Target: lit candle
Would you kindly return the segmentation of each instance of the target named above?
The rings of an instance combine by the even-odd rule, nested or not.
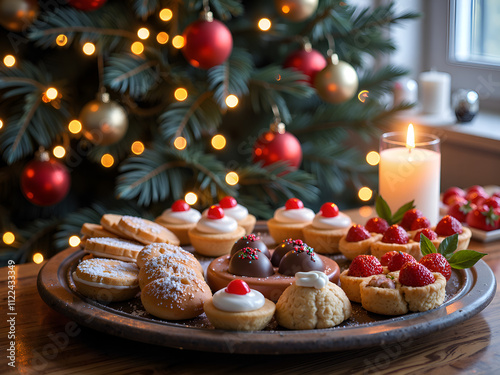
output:
[[[382,136],[380,146],[379,183],[379,193],[387,202],[393,213],[405,203],[414,200],[416,206],[430,221],[432,225],[437,224],[439,217],[440,174],[441,158],[439,147],[440,139],[428,134],[421,134],[416,138],[411,123],[405,138],[405,134],[401,132],[386,133]]]
[[[432,71],[424,72],[419,75],[419,99],[421,106],[421,110],[423,114],[427,114],[439,116],[447,116],[450,112],[450,91],[451,79],[450,74],[442,72]]]

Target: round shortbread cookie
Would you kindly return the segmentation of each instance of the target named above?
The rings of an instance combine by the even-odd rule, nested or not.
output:
[[[140,268],[144,267],[147,262],[152,259],[164,255],[170,257],[173,261],[177,263],[181,263],[202,273],[203,273],[203,269],[200,263],[194,256],[194,255],[178,246],[164,243],[154,243],[144,247],[139,254],[137,258],[137,263]]]
[[[107,230],[101,225],[100,224],[88,223],[84,223],[81,228],[81,232],[82,234],[87,236],[88,237],[104,237],[117,238],[120,236]]]
[[[100,223],[104,229],[122,238],[129,239],[133,239],[133,237],[132,237],[126,233],[125,233],[119,229],[118,224],[122,217],[122,215],[116,214],[104,214],[101,218]]]
[[[154,280],[167,277],[170,275],[188,275],[200,278],[200,279],[205,280],[202,274],[198,269],[194,269],[188,265],[177,262],[178,259],[174,259],[169,253],[149,260],[144,267],[141,267],[139,273],[139,284],[141,289]]]
[[[166,228],[154,222],[139,217],[129,216],[122,216],[118,224],[118,229],[140,242],[145,244],[158,243],[169,243],[175,245],[179,245],[180,243],[179,239],[175,235],[175,234]]]
[[[104,302],[123,301],[134,297],[139,290],[138,279],[139,268],[134,264],[112,259],[92,258],[92,259],[83,260],[72,274],[73,280],[78,291],[87,297]]]
[[[144,245],[137,242],[118,238],[96,237],[98,238],[90,238],[86,241],[84,250],[87,252],[92,254],[97,257],[116,259],[131,262],[135,262],[140,252],[144,247]]]

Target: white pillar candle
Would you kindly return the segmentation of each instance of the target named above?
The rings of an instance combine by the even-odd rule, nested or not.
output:
[[[419,99],[421,106],[422,113],[440,116],[444,116],[450,113],[450,108],[451,77],[448,73],[433,71],[424,72],[419,75]]]
[[[423,215],[429,219],[432,225],[436,225],[439,219],[440,185],[440,176],[441,156],[439,151],[423,148],[421,144],[417,142],[414,148],[405,147],[404,144],[400,147],[394,147],[383,149],[380,153],[379,176],[379,193],[387,202],[393,213],[404,204],[414,199],[416,208],[422,211]]]

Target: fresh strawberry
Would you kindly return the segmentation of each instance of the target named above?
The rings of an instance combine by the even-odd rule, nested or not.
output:
[[[382,234],[387,230],[389,226],[386,220],[379,217],[375,217],[370,219],[366,222],[365,227],[369,232],[373,232],[377,233]]]
[[[443,255],[439,253],[431,253],[426,255],[420,259],[419,263],[423,265],[431,271],[441,273],[445,277],[448,282],[451,276],[451,267],[449,263]]]
[[[476,208],[476,205],[467,201],[463,201],[465,202],[457,202],[449,207],[447,214],[455,218],[462,223],[466,221],[466,217],[469,212]]]
[[[489,198],[488,194],[484,190],[473,190],[467,193],[466,195],[466,199],[472,203],[473,203],[477,205],[481,205],[488,198]]]
[[[358,255],[351,263],[349,267],[348,274],[349,276],[358,277],[366,277],[379,274],[382,274],[383,270],[382,266],[379,260],[375,256],[371,255]]]
[[[486,231],[490,231],[492,230],[499,229],[499,215],[495,213],[495,210],[485,205],[476,207],[478,208],[468,213],[466,219],[466,223],[471,227]]]
[[[448,199],[448,207],[449,207],[457,203],[460,203],[465,204],[468,202],[466,198],[458,196],[453,196]]]
[[[450,205],[450,201],[449,203],[450,198],[459,196],[460,197],[465,198],[466,193],[463,189],[456,187],[451,187],[444,192],[442,196],[442,202],[446,205]]]
[[[493,196],[495,195],[491,196],[482,203],[489,207],[490,207],[495,209],[500,208],[500,197],[498,196]]]
[[[362,225],[356,224],[352,226],[351,227],[346,236],[346,241],[349,242],[358,242],[364,240],[365,240],[371,237],[369,232]]]
[[[439,235],[437,236],[442,236],[447,237],[454,234],[461,234],[463,231],[461,223],[456,219],[450,215],[446,215],[439,221],[436,227],[435,232]]]
[[[400,226],[396,224],[388,228],[384,234],[382,240],[382,242],[386,243],[401,244],[407,244],[409,241],[409,237],[407,232]]]
[[[384,266],[388,266],[388,264],[391,258],[396,254],[398,254],[398,251],[391,251],[386,253],[381,257],[380,261],[383,267]]]
[[[484,187],[483,187],[479,185],[473,185],[466,189],[466,194],[468,194],[472,192],[475,192],[486,193]]]
[[[404,264],[410,262],[414,263],[417,262],[415,258],[410,254],[404,252],[398,251],[390,260],[388,264],[388,269],[392,272],[400,270]]]
[[[425,228],[423,229],[418,231],[415,235],[413,239],[416,242],[420,242],[420,235],[422,234],[428,238],[429,240],[433,240],[437,239],[438,236],[436,232],[429,228]]]
[[[416,287],[420,287],[425,286],[431,284],[435,282],[435,278],[431,271],[423,265],[417,262],[413,263],[406,263],[401,269],[399,275],[399,282],[405,286]]]
[[[423,214],[420,210],[416,209],[413,209],[406,211],[401,221],[400,225],[406,230],[411,230],[411,226],[414,220],[423,216]]]
[[[430,220],[425,217],[421,217],[414,220],[411,226],[411,229],[412,231],[430,227]]]

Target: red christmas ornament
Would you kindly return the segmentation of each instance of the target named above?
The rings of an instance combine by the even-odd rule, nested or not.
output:
[[[266,166],[279,161],[287,161],[292,169],[295,170],[300,166],[302,159],[302,151],[300,143],[294,135],[285,131],[285,126],[283,123],[279,123],[272,126],[271,130],[261,135],[256,142],[253,149],[253,161],[255,162],[264,161],[263,165]]]
[[[308,78],[307,82],[312,86],[314,78],[317,73],[325,68],[327,64],[327,60],[319,51],[312,49],[310,43],[306,43],[302,49],[296,51],[291,53],[286,59],[284,63],[284,68],[292,68],[305,74]]]
[[[232,36],[228,28],[222,22],[213,19],[211,12],[207,12],[204,18],[194,22],[187,26],[183,33],[185,44],[182,50],[183,55],[192,66],[203,69],[208,69],[221,64],[230,56],[233,44]]]
[[[50,158],[48,152],[45,151],[37,153],[34,160],[28,163],[22,172],[21,179],[21,189],[26,198],[33,204],[41,206],[48,206],[53,205],[61,201],[68,193],[70,186],[70,176],[68,171],[64,165],[55,160]]]
[[[85,11],[93,11],[100,8],[101,7],[105,4],[107,0],[68,0],[68,3],[75,8]]]

